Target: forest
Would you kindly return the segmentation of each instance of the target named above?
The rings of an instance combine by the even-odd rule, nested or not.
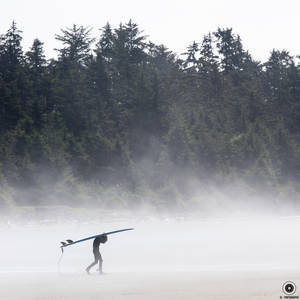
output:
[[[199,205],[218,188],[232,199],[244,191],[246,202],[263,195],[275,201],[293,201],[300,204],[300,68],[299,57],[291,55],[287,50],[270,49],[269,59],[264,62],[256,61],[243,46],[241,37],[230,28],[219,28],[187,46],[185,53],[175,53],[163,45],[154,45],[134,21],[130,20],[114,29],[108,22],[99,32],[99,36],[91,37],[91,28],[76,25],[63,29],[55,37],[62,47],[56,49],[57,57],[49,59],[45,56],[42,41],[36,38],[26,52],[22,47],[22,32],[15,22],[0,37],[0,206],[2,211],[14,206],[38,205],[69,205],[73,206],[92,205],[104,207],[127,207],[132,208],[144,205],[156,207],[185,207],[192,203]]]

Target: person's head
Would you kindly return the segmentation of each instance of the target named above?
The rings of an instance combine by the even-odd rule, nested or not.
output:
[[[107,236],[105,233],[101,235],[100,238],[100,243],[106,243],[107,241]]]

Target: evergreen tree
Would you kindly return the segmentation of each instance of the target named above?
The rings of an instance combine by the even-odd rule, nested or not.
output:
[[[222,29],[218,28],[218,30],[213,34],[216,38],[216,45],[221,56],[221,66],[223,70],[227,73],[233,71],[241,71],[244,69],[245,61],[251,59],[248,53],[244,51],[242,45],[240,36],[238,34],[237,36],[232,33],[232,28]]]
[[[164,46],[150,42],[136,24],[130,20],[113,29],[108,22],[102,29],[100,37],[93,52],[92,46],[94,39],[90,36],[91,28],[75,25],[62,31],[55,38],[63,44],[58,50],[58,58],[47,61],[44,54],[42,41],[35,39],[32,46],[24,56],[21,44],[22,36],[15,23],[0,38],[0,183],[31,189],[42,185],[42,179],[59,184],[64,181],[74,194],[79,191],[80,182],[95,183],[100,190],[105,184],[122,186],[138,199],[146,191],[156,199],[159,192],[168,203],[189,197],[189,178],[193,177],[203,182],[211,181],[219,185],[225,184],[234,178],[255,184],[255,188],[270,186],[277,191],[283,186],[298,188],[300,162],[299,130],[300,122],[300,66],[287,51],[274,50],[266,63],[256,62],[243,47],[241,38],[230,29],[218,29],[215,33],[205,35],[201,43],[194,42],[188,47],[183,60]],[[31,203],[42,203],[38,193],[31,199]],[[15,195],[16,202],[25,204],[23,195]],[[133,205],[138,200],[127,200]]]
[[[86,59],[90,56],[91,52],[90,46],[94,42],[94,38],[90,38],[90,32],[93,29],[81,26],[78,27],[74,24],[72,28],[68,28],[64,30],[62,28],[62,35],[54,35],[57,40],[62,42],[65,47],[61,49],[56,49],[59,53],[59,59],[67,59],[73,62],[84,64]]]
[[[29,68],[33,70],[34,72],[38,72],[46,67],[46,59],[44,53],[43,47],[43,43],[38,39],[35,39],[31,48],[30,51],[26,52],[27,61]]]
[[[200,67],[199,68],[201,73],[208,74],[216,71],[218,66],[217,64],[217,60],[218,56],[215,55],[214,52],[211,34],[209,33],[210,34],[204,36],[201,46],[200,50],[200,54],[199,63]]]
[[[23,67],[23,53],[21,43],[22,38],[20,29],[19,31],[14,21],[6,34],[1,36],[0,53],[0,80],[2,80],[0,94],[2,98],[0,112],[1,110],[1,130],[4,131],[8,129],[12,129],[16,126],[18,121],[23,117],[26,112],[27,108],[26,98],[25,94],[27,90],[26,83],[26,79]]]
[[[97,50],[96,51],[97,53],[100,52],[103,58],[104,57],[110,63],[113,56],[113,41],[114,37],[112,29],[109,23],[107,23],[102,29],[101,36],[99,41],[96,46],[97,46]]]
[[[198,63],[197,54],[199,51],[198,44],[194,41],[192,45],[188,46],[187,51],[187,52],[183,54],[187,56],[187,57],[183,65],[185,69],[191,72],[197,72],[198,70]]]
[[[46,72],[47,62],[44,53],[43,47],[43,43],[39,40],[35,39],[31,48],[26,54],[26,60],[28,71],[28,76],[31,82],[31,89],[30,87],[31,94],[30,99],[32,106],[31,117],[37,128],[40,129],[43,124],[47,119],[47,100],[49,97],[49,80]]]

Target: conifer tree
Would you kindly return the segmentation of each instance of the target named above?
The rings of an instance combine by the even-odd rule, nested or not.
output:
[[[84,64],[85,60],[90,56],[91,52],[91,45],[95,39],[90,37],[90,33],[92,29],[83,26],[79,26],[79,27],[74,24],[72,28],[63,29],[61,30],[62,34],[60,35],[56,34],[55,37],[57,40],[62,42],[65,48],[59,49],[55,49],[58,51],[60,59],[67,59],[73,62]]]

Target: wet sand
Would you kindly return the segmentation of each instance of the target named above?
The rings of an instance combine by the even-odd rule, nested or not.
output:
[[[12,225],[0,227],[0,233],[2,240],[0,244],[0,300],[40,300],[141,299],[156,299],[160,300],[176,299],[278,299],[283,296],[282,285],[287,281],[293,281],[299,287],[295,294],[300,296],[300,240],[297,236],[300,223],[300,217],[290,218],[276,218],[214,219],[200,219],[196,221],[177,221],[171,220],[140,222],[129,220],[106,223],[87,223],[81,222],[49,225],[37,224]],[[66,248],[60,267],[61,274],[57,273],[57,265],[60,255],[59,242],[68,238],[77,239],[100,232],[128,227],[136,227],[134,231],[111,236],[106,244],[101,246],[101,252],[104,259],[104,271],[108,275],[100,276],[95,274],[88,276],[84,270],[93,260],[92,241]]]
[[[296,285],[300,285],[300,274],[292,273],[284,273],[278,272],[222,272],[218,273],[210,272],[163,272],[157,273],[153,272],[135,273],[112,273],[101,276],[94,274],[89,276],[83,273],[73,273],[60,274],[52,272],[20,273],[0,273],[0,299],[11,300],[29,299],[32,300],[47,300],[112,299],[176,299],[270,299],[278,299],[284,295],[282,291],[282,285],[287,279],[294,281]]]

